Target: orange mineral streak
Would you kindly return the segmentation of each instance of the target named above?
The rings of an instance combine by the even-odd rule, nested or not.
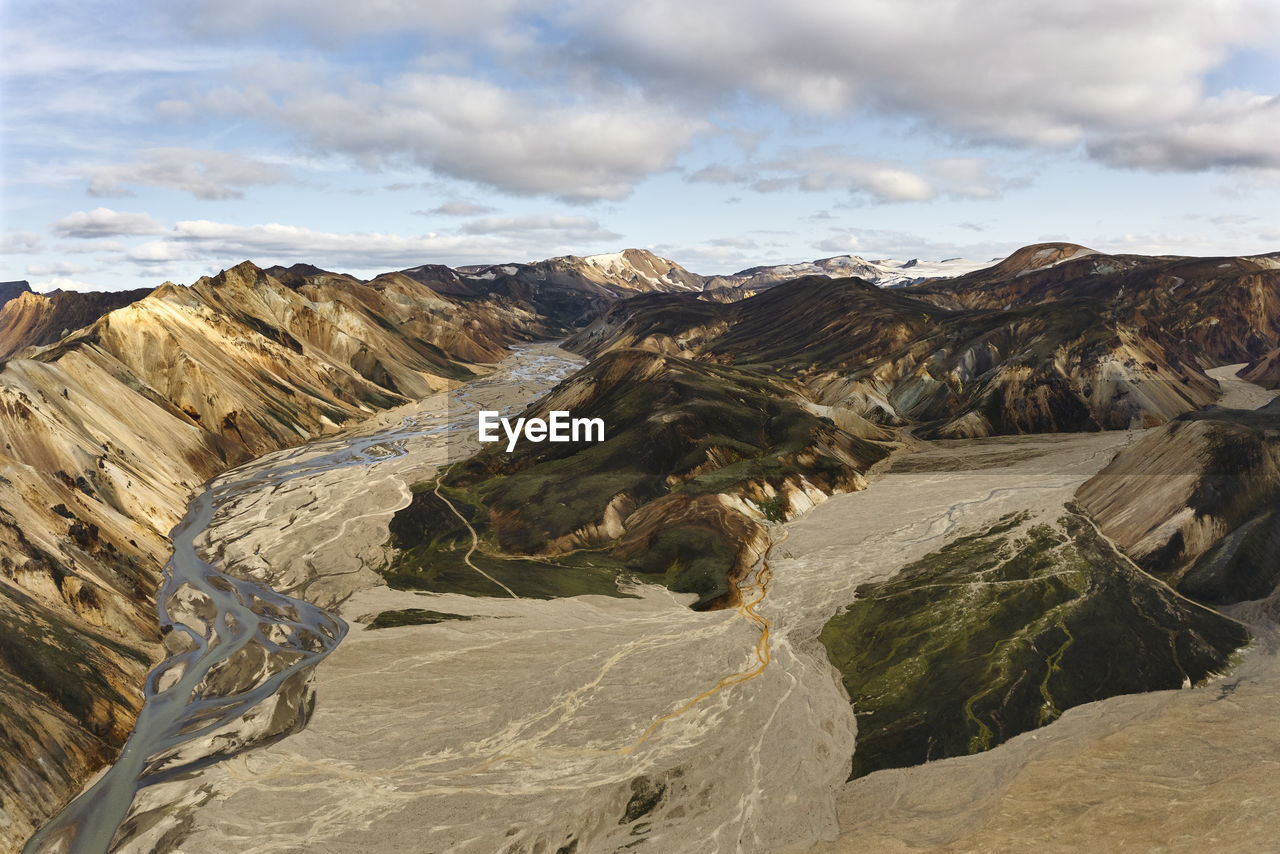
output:
[[[613,751],[622,754],[628,754],[641,747],[662,724],[686,713],[703,701],[725,689],[748,681],[760,675],[771,661],[771,652],[769,643],[771,623],[768,619],[758,614],[755,609],[766,598],[771,571],[766,558],[754,584],[742,591],[744,602],[737,609],[739,614],[757,624],[761,629],[761,634],[755,647],[756,667],[724,677],[713,687],[691,699],[678,709],[656,719],[642,734],[633,745]],[[759,595],[749,601],[745,601],[756,590]]]

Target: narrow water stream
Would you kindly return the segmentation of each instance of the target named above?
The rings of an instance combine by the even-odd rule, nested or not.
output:
[[[275,737],[287,734],[310,715],[305,683],[314,667],[334,650],[346,634],[348,626],[336,615],[308,602],[279,593],[265,584],[228,574],[200,555],[197,545],[219,511],[244,495],[339,469],[368,468],[405,455],[409,440],[437,437],[441,441],[474,425],[473,390],[495,382],[529,388],[535,396],[578,366],[566,356],[544,352],[530,358],[517,347],[517,356],[493,375],[474,381],[452,393],[445,413],[425,412],[386,430],[327,439],[273,454],[214,478],[192,501],[184,518],[170,533],[174,548],[157,601],[161,630],[186,635],[185,651],[170,656],[150,673],[144,686],[145,700],[134,729],[116,762],[26,843],[24,854],[61,851],[89,854],[107,852],[139,789],[197,770],[273,738],[243,738],[234,730],[246,715],[272,701],[276,706],[260,716],[277,721],[288,715]],[[213,752],[206,748],[212,735],[223,736]]]

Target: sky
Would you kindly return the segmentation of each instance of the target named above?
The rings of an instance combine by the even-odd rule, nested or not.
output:
[[[536,0],[185,0],[118,2],[0,2],[0,280],[27,279],[35,289],[121,289],[189,282],[248,259],[263,266],[304,262],[364,277],[426,263],[482,264],[645,247],[704,275],[850,253],[867,258],[995,258],[1029,243],[1064,239],[1107,252],[1208,255],[1280,252],[1280,0],[650,0],[643,2]]]

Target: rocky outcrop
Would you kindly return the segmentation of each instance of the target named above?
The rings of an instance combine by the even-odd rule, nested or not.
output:
[[[1178,589],[1201,600],[1221,604],[1263,598],[1280,582],[1280,519],[1276,513],[1280,494],[1280,406],[1274,403],[1260,411],[1214,410],[1184,416],[1153,432],[1122,452],[1101,472],[1083,485],[1077,494],[1081,504],[1097,521],[1102,531],[1141,566],[1170,580]]]
[[[727,276],[712,277],[707,281],[705,289],[733,289],[750,295],[783,282],[814,275],[836,278],[856,277],[883,287],[899,287],[936,278],[946,278],[962,275],[984,267],[988,264],[955,258],[935,262],[912,259],[904,261],[891,259],[867,260],[855,255],[841,255],[801,263],[752,267]]]
[[[1243,379],[1267,389],[1275,389],[1280,388],[1280,348],[1275,348],[1247,365],[1240,375]]]
[[[22,280],[0,282],[0,308],[9,301],[16,298],[22,294],[30,292],[29,282]]]
[[[1113,322],[1136,329],[1145,336],[1183,344],[1204,366],[1250,362],[1275,349],[1280,342],[1280,267],[1273,256],[1200,258],[1101,254],[1085,250],[1066,255],[1050,266],[1026,269],[1047,248],[1060,247],[1055,244],[1027,247],[995,267],[964,276],[927,283],[908,289],[912,295],[944,307],[1010,310],[1034,306],[1046,306],[1085,300],[1105,308]],[[1062,256],[1071,245],[1063,245],[1052,254]],[[1023,264],[1012,263],[1022,256]]]

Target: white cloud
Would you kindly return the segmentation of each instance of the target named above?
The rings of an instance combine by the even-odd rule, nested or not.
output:
[[[81,240],[74,243],[64,244],[58,248],[59,252],[70,254],[86,254],[98,252],[109,253],[124,252],[127,247],[123,242],[112,240]]]
[[[647,3],[592,3],[565,14],[577,33],[586,37],[579,48],[585,62],[617,68],[653,86],[717,96],[742,91],[801,111],[830,115],[864,107],[920,119],[961,136],[1050,145],[1066,145],[1119,131],[1160,127],[1195,114],[1204,102],[1203,78],[1242,45],[1273,49],[1280,35],[1280,8],[1266,0],[1103,0],[1000,2],[981,0],[862,0],[856,3],[832,3],[825,0],[653,0]]]
[[[90,211],[78,211],[59,220],[52,225],[52,231],[59,236],[77,238],[99,238],[117,236],[133,236],[157,234],[163,230],[159,223],[145,213],[120,212],[104,207],[100,207]]]
[[[1006,256],[1021,245],[1001,242],[989,242],[958,244],[953,242],[933,240],[910,232],[888,229],[852,229],[832,233],[826,238],[813,244],[813,248],[828,254],[853,254],[868,259],[882,259],[887,258],[940,260],[961,257],[977,261]]]
[[[55,276],[55,277],[31,283],[31,289],[39,293],[46,293],[56,290],[86,292],[102,290],[102,288],[89,283],[67,277]]]
[[[854,4],[815,0],[654,0],[644,3],[604,0],[574,4],[491,0],[462,4],[385,0],[376,15],[361,14],[341,0],[205,3],[184,11],[192,26],[230,31],[298,22],[322,45],[364,34],[412,31],[438,49],[465,33],[482,53],[530,77],[571,82],[578,92],[603,91],[623,79],[649,103],[677,103],[698,111],[744,96],[819,116],[851,115],[867,110],[924,122],[957,138],[1056,147],[1083,144],[1108,165],[1160,170],[1273,166],[1280,161],[1280,136],[1268,92],[1222,96],[1206,90],[1208,76],[1245,48],[1273,52],[1280,41],[1280,7],[1272,0],[1023,0],[860,0]],[[436,136],[417,146],[396,146],[446,174],[459,173]],[[924,192],[905,175],[883,175],[870,181],[886,196],[915,198]],[[540,180],[479,179],[516,192],[548,192]],[[584,198],[618,198],[620,192],[591,182]],[[373,118],[398,98],[395,90],[376,94]],[[726,176],[711,166],[690,176],[691,180],[718,180]],[[345,146],[366,152],[370,145],[347,139]],[[313,131],[308,135],[323,146],[327,139]],[[384,115],[375,127],[397,123]]]
[[[26,269],[27,275],[36,277],[53,276],[70,276],[90,271],[97,268],[84,265],[60,261],[28,265]]]
[[[621,236],[602,228],[596,220],[581,216],[559,215],[524,215],[523,216],[491,217],[473,220],[463,223],[461,231],[467,234],[523,234],[533,232],[557,232],[563,236],[588,240],[617,239]]]
[[[533,16],[553,5],[545,0],[470,0],[464,3],[438,0],[380,0],[373,7],[337,0],[186,0],[167,5],[175,24],[200,32],[240,38],[247,31],[255,29],[268,31],[283,26],[309,34],[318,43],[325,46],[346,43],[365,34],[414,32],[434,37],[444,43],[457,36],[487,42],[511,40],[513,31],[521,29],[521,18]]]
[[[742,249],[757,249],[758,245],[755,240],[745,237],[725,237],[713,239],[706,242],[709,246]]]
[[[686,180],[692,183],[712,183],[716,184],[745,183],[750,179],[742,173],[722,164],[711,164],[695,171],[686,176]]]
[[[435,215],[465,217],[495,212],[496,208],[486,205],[458,199],[451,199],[430,210],[414,211],[414,213],[425,215]]]
[[[146,149],[140,152],[140,158],[132,163],[98,166],[85,171],[89,181],[88,194],[103,197],[133,195],[127,185],[139,184],[178,190],[205,200],[216,200],[242,198],[245,187],[280,184],[289,180],[286,172],[279,165],[229,152],[213,151],[174,147]]]
[[[748,240],[751,245],[738,245],[718,239],[695,244],[662,244],[646,247],[660,256],[670,258],[689,270],[704,275],[728,275],[749,267],[786,262],[775,249],[766,250]]]
[[[146,242],[128,251],[128,260],[151,269],[175,270],[182,262],[211,261],[223,267],[247,259],[263,265],[304,261],[326,267],[358,270],[397,269],[424,263],[489,263],[512,258],[544,257],[576,251],[586,242],[617,239],[618,235],[601,228],[594,221],[576,217],[531,217],[527,218],[496,218],[487,228],[451,234],[429,233],[411,236],[374,232],[324,232],[297,226],[273,223],[245,226],[205,220],[181,221],[161,239]]]
[[[14,229],[0,233],[0,255],[32,254],[42,251],[42,242],[39,234],[27,231]]]
[[[1233,91],[1204,101],[1197,109],[1166,123],[1103,136],[1090,143],[1089,150],[1093,156],[1109,165],[1158,171],[1201,171],[1217,167],[1238,167],[1262,169],[1280,169],[1280,97]]]
[[[708,124],[685,113],[634,97],[595,101],[552,96],[553,88],[534,92],[516,91],[462,76],[413,72],[400,75],[382,84],[309,80],[284,90],[261,85],[219,90],[204,99],[207,110],[250,116],[285,127],[316,151],[349,155],[369,168],[409,164],[425,168],[440,176],[469,181],[515,195],[546,195],[577,203],[624,198],[640,180],[672,167],[676,158]]]
[[[1085,244],[1104,252],[1156,255],[1166,254],[1173,255],[1207,256],[1264,254],[1276,251],[1276,243],[1280,238],[1280,229],[1271,229],[1269,234],[1266,228],[1250,232],[1230,233],[1197,231],[1189,233],[1167,232],[1157,231],[1096,236]]]
[[[959,157],[927,160],[912,166],[893,161],[872,159],[849,154],[834,146],[785,151],[773,159],[750,167],[750,171],[759,176],[750,184],[755,190],[766,192],[793,189],[809,192],[846,191],[856,196],[884,203],[929,201],[940,196],[979,199],[996,198],[1013,181],[993,175],[985,159]]]

